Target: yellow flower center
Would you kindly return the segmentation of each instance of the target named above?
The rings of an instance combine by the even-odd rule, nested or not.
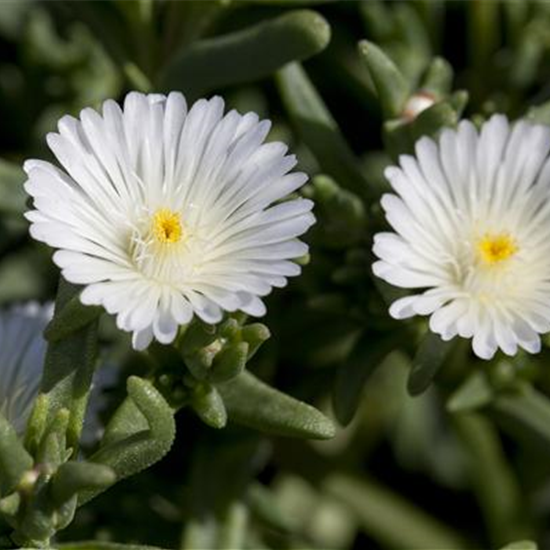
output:
[[[153,220],[153,232],[159,243],[166,244],[170,244],[179,242],[183,235],[183,230],[180,218],[180,214],[165,208],[161,208],[154,213]]]
[[[502,262],[517,252],[518,248],[514,239],[508,233],[500,233],[502,234],[492,235],[487,234],[481,239],[480,239],[477,246],[480,257],[486,264],[493,265]]]

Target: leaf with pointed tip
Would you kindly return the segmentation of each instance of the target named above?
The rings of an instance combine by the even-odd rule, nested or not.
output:
[[[346,425],[351,421],[358,407],[364,386],[376,368],[384,358],[396,345],[396,339],[394,335],[388,336],[377,342],[373,341],[373,336],[369,334],[359,339],[347,360],[338,368],[332,397],[335,414],[341,424]]]
[[[358,45],[360,56],[367,66],[376,89],[383,112],[386,119],[399,118],[402,114],[406,103],[412,92],[411,86],[391,59],[375,44],[366,40],[361,40]]]
[[[501,550],[538,550],[538,545],[534,541],[526,540],[518,541],[510,543],[500,549]]]
[[[25,210],[27,197],[23,185],[26,179],[26,175],[20,167],[7,161],[0,159],[0,213],[22,214]]]
[[[110,542],[88,541],[86,542],[69,542],[56,545],[56,548],[60,550],[163,550],[163,548],[143,545],[121,544]]]
[[[475,371],[469,376],[463,382],[452,394],[447,402],[447,410],[452,413],[472,411],[488,405],[494,397],[494,392],[484,373],[479,371]]]
[[[432,332],[428,332],[422,341],[413,362],[413,365],[408,380],[407,388],[410,395],[415,396],[420,394],[427,390],[431,384],[433,379],[442,367],[455,344],[455,340],[443,341],[440,336]]]
[[[121,405],[107,426],[104,438],[99,449],[90,457],[89,461],[108,466],[115,472],[117,481],[135,474],[152,465],[168,453],[175,437],[175,423],[172,409],[151,383],[138,377],[132,376],[127,381],[128,398]],[[80,493],[79,506],[98,494],[102,489]]]
[[[24,448],[17,435],[14,429],[0,412],[0,497],[6,496],[16,488],[25,472],[33,467],[33,459]]]
[[[550,449],[550,399],[530,386],[526,384],[519,387],[514,391],[508,391],[498,394],[489,405],[487,410],[502,427],[519,441],[534,446],[542,452],[548,454]]]
[[[64,463],[60,466],[54,475],[51,482],[52,497],[56,505],[62,505],[80,492],[86,490],[96,490],[105,488],[113,484],[116,480],[116,476],[113,470],[106,466],[89,462],[83,462],[72,461]]]
[[[330,40],[330,27],[322,16],[311,10],[296,10],[258,24],[249,28],[226,35],[205,39],[194,43],[187,47],[169,63],[161,76],[161,87],[166,90],[181,89],[190,98],[197,98],[224,86],[254,81],[268,76],[289,62],[305,59],[323,50]]]
[[[302,67],[299,63],[292,63],[277,72],[276,79],[278,88],[287,112],[302,138],[326,173],[334,177],[340,185],[364,197],[370,193],[366,181],[362,175],[358,161],[345,139],[332,116]]]
[[[237,377],[216,387],[219,391],[223,398],[230,420],[263,431],[284,436],[318,439],[328,439],[334,437],[335,431],[333,423],[319,411],[313,407],[297,400],[267,385],[248,372],[244,372]]]
[[[80,292],[70,299],[60,311],[56,311],[55,317],[53,318],[44,331],[44,335],[47,340],[53,342],[66,338],[73,333],[85,327],[96,320],[103,312],[103,308],[99,306],[85,306],[80,300]]]
[[[43,375],[41,385],[41,394],[46,394],[48,408],[47,423],[53,422],[58,411],[64,408],[71,412],[67,432],[67,442],[70,447],[77,448],[83,422],[97,357],[97,320],[93,319],[76,331],[61,339],[49,343],[46,355]],[[56,311],[62,312],[72,299],[78,296],[80,288],[67,282],[61,276],[55,305]]]

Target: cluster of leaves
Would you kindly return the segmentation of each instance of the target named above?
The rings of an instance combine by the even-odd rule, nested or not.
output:
[[[546,3],[483,1],[448,3],[427,0],[350,2],[269,0],[38,2],[0,2],[0,114],[6,131],[0,139],[0,302],[53,297],[58,278],[46,249],[29,242],[21,215],[25,208],[20,161],[29,155],[47,156],[42,137],[58,117],[134,89],[159,92],[181,89],[189,100],[221,92],[230,106],[273,119],[271,138],[290,142],[311,179],[303,194],[315,200],[318,223],[310,232],[311,256],[302,277],[270,299],[265,325],[232,314],[216,327],[194,320],[171,347],[155,345],[145,354],[130,352],[128,340],[98,308],[83,308],[77,299],[80,289],[60,281],[54,319],[46,331],[48,348],[41,390],[23,442],[0,418],[0,547],[147,548],[115,544],[113,540],[193,549],[288,548],[446,548],[497,547],[525,538],[548,541],[550,419],[548,349],[532,359],[523,355],[482,365],[463,342],[442,343],[421,321],[398,323],[388,318],[387,307],[399,292],[374,279],[370,270],[372,235],[384,227],[377,199],[388,189],[382,171],[402,154],[410,153],[419,136],[436,136],[443,127],[454,126],[465,112],[479,123],[496,110],[549,123],[550,44],[545,36],[550,10]],[[93,448],[78,449],[93,373],[99,359],[120,369],[120,387],[110,392],[103,437]],[[341,428],[336,430],[326,414],[331,408]],[[527,542],[508,545],[515,550],[536,548]],[[100,542],[70,543],[61,541],[90,538]]]

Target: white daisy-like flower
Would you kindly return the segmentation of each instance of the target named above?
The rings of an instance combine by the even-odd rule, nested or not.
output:
[[[32,302],[27,304],[19,306],[0,312],[0,412],[12,425],[19,435],[23,432],[39,390],[46,347],[46,343],[42,335],[44,330],[52,315],[52,305],[41,306],[36,303]]]
[[[282,142],[264,143],[271,124],[252,113],[242,115],[234,110],[224,115],[223,99],[199,100],[188,110],[184,96],[179,93],[145,95],[133,92],[126,97],[123,110],[113,101],[105,101],[101,114],[89,108],[82,111],[79,119],[67,116],[60,120],[57,133],[48,134],[47,142],[65,171],[44,161],[30,160],[24,165],[29,178],[25,187],[34,200],[34,210],[26,214],[31,223],[31,236],[58,249],[53,258],[67,281],[85,286],[80,298],[84,304],[101,305],[117,318],[118,328],[133,332],[133,347],[144,350],[155,337],[161,343],[173,342],[179,325],[188,323],[195,314],[208,323],[220,322],[223,311],[241,311],[257,317],[266,313],[261,297],[300,273],[300,267],[292,260],[306,254],[307,246],[297,239],[314,223],[311,200],[302,199],[278,202],[303,185],[308,178],[302,173],[289,173],[297,161]]]
[[[398,196],[389,193],[381,199],[387,220],[395,231],[375,235],[374,253],[381,260],[374,263],[373,270],[377,276],[398,287],[416,289],[417,293],[398,300],[391,305],[390,314],[397,319],[430,314],[430,329],[446,340],[459,336],[472,339],[473,350],[480,358],[491,359],[499,347],[507,355],[514,355],[520,347],[534,354],[540,350],[540,334],[550,330],[550,128],[521,121],[511,126],[503,115],[494,115],[478,132],[472,123],[463,120],[457,130],[445,129],[437,141],[424,137],[417,142],[414,156],[401,156],[399,166],[387,168],[386,176]]]

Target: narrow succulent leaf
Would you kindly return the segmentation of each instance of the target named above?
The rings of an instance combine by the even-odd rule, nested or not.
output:
[[[256,482],[250,485],[247,491],[246,500],[253,514],[266,523],[278,531],[287,532],[291,532],[295,529],[296,525],[291,514],[285,509],[281,505],[273,492],[261,484]]]
[[[435,57],[429,66],[422,80],[420,88],[424,92],[430,93],[437,99],[442,99],[450,93],[452,88],[453,74],[453,69],[449,62],[440,57]]]
[[[109,435],[108,442],[103,441],[98,451],[90,457],[89,461],[108,466],[115,472],[117,481],[137,473],[150,466],[159,460],[169,451],[175,436],[175,423],[172,410],[158,391],[148,381],[132,376],[127,380],[127,389],[129,396],[125,402],[121,405],[120,412],[113,417],[114,427],[108,425],[106,431]],[[98,489],[81,493],[78,504],[83,504],[102,491]],[[143,419],[139,421],[135,412],[139,412]],[[147,424],[147,428],[143,429],[144,420]],[[132,401],[133,405],[127,404],[128,400]]]
[[[216,544],[216,548],[223,548],[235,550],[241,550],[245,548],[245,540],[249,514],[246,506],[240,502],[233,502],[228,509],[223,515],[218,530]]]
[[[520,541],[512,542],[501,548],[500,550],[538,550],[538,546],[536,542],[529,540],[522,540]]]
[[[376,368],[382,361],[386,355],[392,351],[396,344],[395,336],[387,337],[378,342],[373,342],[373,335],[365,335],[359,339],[347,360],[338,368],[332,397],[333,401],[334,411],[339,422],[343,425],[347,425],[352,419],[356,412],[359,405],[364,386]]]
[[[53,421],[57,412],[63,408],[69,409],[70,413],[67,435],[67,439],[69,446],[77,448],[82,427],[97,356],[97,320],[91,320],[88,324],[61,340],[49,343],[46,355],[44,370],[41,386],[41,393],[47,395],[49,409],[48,422]],[[59,286],[55,309],[61,312],[70,301],[79,294],[80,289],[60,278]]]
[[[241,331],[241,337],[248,345],[248,353],[247,360],[250,360],[255,354],[264,342],[270,338],[271,334],[267,326],[260,323],[252,323],[243,327]]]
[[[550,125],[550,100],[539,105],[534,106],[529,109],[526,116],[527,119],[535,123]]]
[[[435,104],[419,114],[412,124],[412,139],[413,143],[424,136],[435,137],[444,127],[454,127],[458,123],[459,117],[458,110],[451,102],[451,100],[447,100]],[[460,100],[464,97],[460,95]]]
[[[1,413],[0,416],[0,497],[7,495],[15,489],[21,480],[23,474],[33,466],[33,460],[21,443],[14,429]]]
[[[57,312],[55,316],[46,328],[44,334],[45,338],[51,342],[61,340],[82,329],[96,320],[101,314],[103,310],[100,306],[87,306],[81,303],[79,293],[73,296],[61,310]]]
[[[47,426],[39,445],[36,457],[39,463],[46,463],[56,467],[65,461],[66,443],[66,436],[70,418],[70,410],[63,408],[58,410]]]
[[[25,447],[31,454],[35,454],[39,446],[46,428],[49,407],[48,396],[44,394],[40,394],[37,398],[27,424],[25,435]]]
[[[116,476],[112,469],[104,465],[85,462],[70,461],[60,466],[53,477],[51,483],[52,498],[57,505],[61,505],[75,496],[80,492],[84,490],[92,490],[105,488],[113,484],[116,480]]]
[[[286,109],[290,117],[304,141],[313,153],[324,171],[335,178],[340,185],[355,192],[364,198],[370,193],[360,169],[358,161],[339,129],[337,124],[304,70],[299,63],[292,63],[280,70],[276,76],[279,91]]]
[[[188,550],[207,549],[211,548],[214,541],[216,526],[213,518],[193,518],[188,519],[183,532],[180,547],[183,550]]]
[[[432,381],[444,364],[450,352],[456,343],[454,340],[448,341],[444,341],[435,333],[428,332],[422,341],[413,362],[407,385],[408,392],[413,396],[419,395],[428,389]]]
[[[227,412],[222,398],[216,388],[209,384],[199,384],[194,389],[194,394],[191,403],[192,407],[195,411],[205,423],[214,428],[219,429],[225,427],[227,420]]]
[[[392,60],[376,45],[366,40],[361,40],[358,45],[360,55],[369,70],[372,79],[378,94],[379,99],[384,115],[386,119],[398,118],[402,114],[407,100],[410,96],[412,91],[411,87]]]
[[[458,550],[473,547],[463,541],[461,536],[449,527],[441,523],[398,495],[375,483],[364,478],[342,474],[333,474],[322,483],[324,489],[348,508],[349,512],[355,515],[368,535],[385,547],[415,549],[439,548]]]
[[[229,419],[241,424],[263,431],[278,435],[317,439],[328,439],[334,436],[335,430],[331,421],[314,407],[299,401],[267,385],[248,372],[244,372],[239,376],[225,383],[218,386],[228,412]]]
[[[121,544],[110,542],[90,541],[88,542],[72,542],[57,544],[56,548],[60,550],[163,550],[163,548],[143,545]]]
[[[305,59],[323,50],[330,40],[330,28],[324,18],[316,12],[308,10],[296,10],[258,24],[250,28],[235,32],[225,36],[206,39],[196,42],[182,50],[167,67],[161,77],[161,87],[166,90],[181,89],[191,98],[196,98],[225,86],[254,81],[268,76],[289,62]]]
[[[238,375],[244,371],[249,354],[249,344],[245,341],[232,344],[227,344],[215,357],[212,366],[210,380],[215,383],[225,382]]]
[[[26,179],[26,175],[20,167],[7,161],[0,159],[0,213],[21,214],[25,211],[27,195],[24,190],[23,184]]]
[[[494,397],[494,392],[484,372],[475,371],[469,376],[463,382],[452,394],[447,402],[447,410],[452,413],[456,413],[472,411],[488,405]]]
[[[509,540],[530,534],[523,523],[524,517],[524,503],[521,497],[521,492],[515,475],[507,461],[497,432],[493,424],[481,416],[474,414],[459,414],[454,417],[454,425],[463,443],[468,467],[468,473],[471,485],[483,514],[491,539],[493,547],[498,546]]]
[[[527,385],[522,385],[515,391],[502,392],[494,398],[487,409],[501,426],[505,430],[522,443],[533,446],[546,454],[550,448],[550,401],[546,396]]]

